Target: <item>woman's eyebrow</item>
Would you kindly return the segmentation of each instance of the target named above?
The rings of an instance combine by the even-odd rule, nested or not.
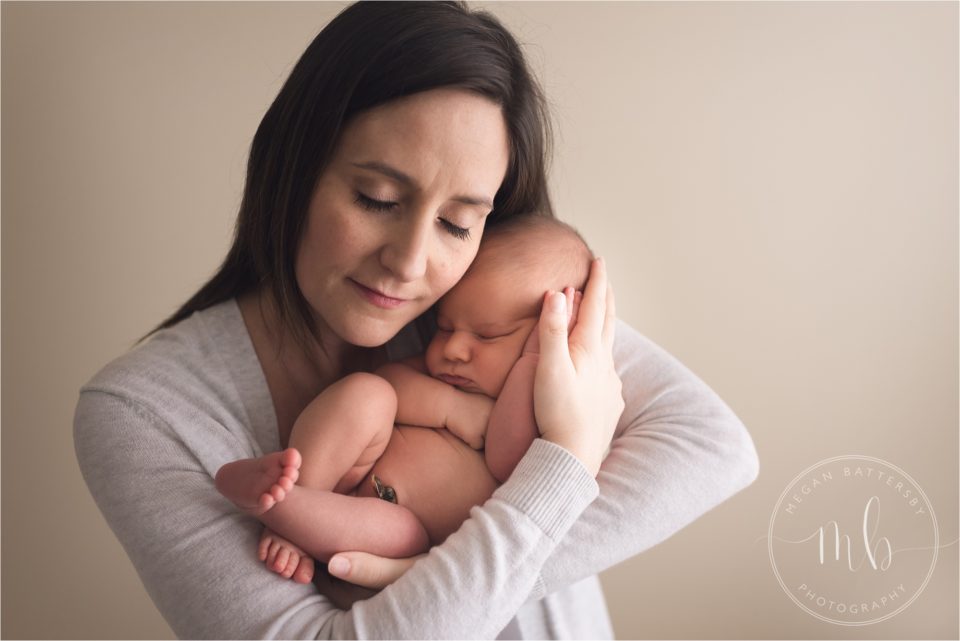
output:
[[[393,167],[381,162],[375,161],[369,161],[358,163],[351,163],[354,167],[374,171],[390,178],[408,187],[415,188],[419,185],[412,177]],[[478,196],[463,195],[453,196],[452,200],[469,205],[485,206],[492,209],[493,205],[492,200]]]

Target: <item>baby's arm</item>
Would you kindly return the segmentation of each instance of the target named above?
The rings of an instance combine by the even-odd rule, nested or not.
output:
[[[539,358],[538,353],[525,351],[512,368],[490,415],[485,446],[485,459],[488,468],[499,483],[505,482],[532,443],[540,435],[535,419],[533,399],[535,375]],[[534,335],[539,331],[534,328]]]
[[[376,373],[390,382],[397,394],[397,406],[396,423],[435,428],[445,428],[475,449],[481,449],[484,444],[487,423],[493,406],[493,400],[481,394],[467,393],[428,375],[422,364],[422,356],[401,362],[390,363],[379,368]]]

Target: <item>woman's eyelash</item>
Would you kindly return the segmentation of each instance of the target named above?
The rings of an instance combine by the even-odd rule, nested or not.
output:
[[[440,219],[441,223],[446,230],[455,237],[461,240],[466,240],[470,238],[470,230],[466,228],[460,227],[444,219]]]
[[[365,195],[360,192],[356,192],[355,203],[368,210],[378,212],[388,211],[396,207],[398,203],[390,201],[382,201],[371,198]]]
[[[396,207],[399,203],[392,201],[383,201],[371,198],[360,192],[356,192],[355,197],[355,203],[367,210],[375,212],[385,212],[390,211]],[[441,224],[448,233],[461,240],[468,240],[470,237],[470,230],[466,228],[460,227],[444,219],[440,219]]]

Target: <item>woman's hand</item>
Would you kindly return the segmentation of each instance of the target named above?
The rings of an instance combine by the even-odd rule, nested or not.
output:
[[[573,308],[573,290],[569,288],[563,292],[547,292],[539,321],[540,355],[534,386],[534,410],[541,437],[565,448],[580,460],[595,477],[624,407],[621,382],[615,371],[612,353],[615,325],[615,313],[613,293],[607,282],[605,266],[601,258],[593,262],[574,328],[568,333],[568,324]]]
[[[363,552],[343,552],[335,555],[331,558],[326,569],[333,578],[333,584],[338,583],[337,578],[356,586],[377,590],[382,589],[396,580],[401,576],[418,560],[427,555],[423,554],[412,557],[399,559],[386,558]],[[374,592],[368,592],[363,598],[369,598]]]
[[[322,564],[318,564],[312,581],[319,593],[328,598],[335,607],[341,610],[349,610],[356,602],[368,599],[377,594],[377,590],[358,586],[339,579],[330,575],[327,570]]]
[[[365,600],[373,596],[380,590],[399,578],[419,559],[426,554],[402,559],[392,559],[361,552],[346,552],[336,554],[324,569],[322,564],[318,566],[313,581],[319,592],[328,598],[340,610],[349,610],[356,601]]]

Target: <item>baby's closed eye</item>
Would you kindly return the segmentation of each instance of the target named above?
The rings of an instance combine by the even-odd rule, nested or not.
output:
[[[478,339],[486,341],[490,341],[506,337],[512,334],[514,332],[506,332],[508,333],[496,334],[474,334]]]

